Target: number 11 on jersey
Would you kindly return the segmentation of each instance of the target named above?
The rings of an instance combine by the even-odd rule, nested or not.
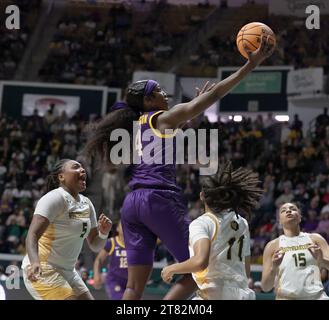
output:
[[[228,243],[229,247],[227,253],[227,260],[231,260],[232,259],[231,250],[232,252],[232,247],[234,244],[236,239],[237,238],[233,237],[229,239]],[[242,235],[238,240],[238,256],[240,260],[241,262],[242,260],[242,255],[243,245],[244,235]]]

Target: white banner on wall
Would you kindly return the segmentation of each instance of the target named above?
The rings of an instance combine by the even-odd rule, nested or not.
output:
[[[39,116],[44,116],[53,104],[55,114],[59,115],[65,110],[68,117],[71,118],[76,114],[80,107],[80,97],[74,96],[47,95],[29,94],[24,94],[23,98],[23,102],[22,115],[25,116],[29,116],[33,115],[34,110],[37,109]]]
[[[314,1],[306,0],[270,0],[269,5],[269,14],[282,15],[301,17],[306,17],[305,9],[310,5],[315,5],[319,7],[321,15],[329,14],[329,0],[312,0]]]
[[[324,87],[323,68],[308,68],[306,69],[302,69],[290,71],[288,74],[287,83],[287,93],[290,95],[299,95],[322,92]]]
[[[156,81],[159,82],[159,83],[161,87],[170,97],[174,96],[175,92],[175,87],[176,75],[172,73],[155,72],[145,71],[135,71],[133,75],[133,82],[135,82],[141,80],[147,80],[151,79]]]

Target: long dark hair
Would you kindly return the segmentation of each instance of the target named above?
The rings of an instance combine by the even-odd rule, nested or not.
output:
[[[121,128],[128,130],[132,138],[133,128],[133,121],[137,121],[143,112],[144,104],[144,91],[148,80],[141,80],[143,81],[138,81],[132,84],[128,87],[126,96],[127,108],[119,109],[111,112],[100,121],[92,125],[89,130],[89,136],[82,152],[88,157],[100,156],[102,160],[106,160],[111,164],[110,152],[116,141],[110,141],[110,137],[113,130]]]
[[[71,159],[61,159],[55,164],[52,170],[49,174],[46,179],[46,186],[47,184],[46,192],[48,192],[59,187],[60,185],[59,178],[58,180],[58,175],[63,172],[65,164],[69,161],[71,161]]]
[[[202,182],[202,189],[207,206],[215,213],[219,213],[223,210],[228,209],[232,209],[237,213],[245,213],[250,220],[252,209],[256,207],[260,198],[264,190],[256,186],[260,183],[259,182],[257,173],[245,168],[241,167],[233,171],[232,163],[228,160],[223,167],[221,167],[216,175],[205,177]]]

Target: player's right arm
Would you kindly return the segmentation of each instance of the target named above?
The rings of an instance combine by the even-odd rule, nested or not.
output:
[[[260,47],[254,52],[248,52],[249,59],[241,68],[231,75],[210,88],[210,90],[203,90],[205,91],[191,101],[187,103],[178,104],[169,110],[164,112],[158,116],[156,126],[157,130],[163,131],[166,129],[176,129],[187,121],[193,119],[204,111],[218,100],[222,98],[227,94],[242,80],[257,66],[264,60],[272,54],[274,50],[274,45],[269,43],[269,39],[263,38]]]
[[[200,272],[204,270],[208,267],[209,261],[210,252],[211,244],[211,240],[206,238],[198,239],[193,246],[194,253],[195,253],[192,257],[185,261],[180,263],[176,263],[168,266],[163,269],[161,273],[162,279],[167,283],[171,283],[172,279],[175,274],[184,274]]]
[[[34,214],[27,236],[26,241],[26,245],[27,253],[29,258],[30,264],[27,271],[27,276],[30,281],[36,281],[38,276],[41,274],[41,269],[38,252],[38,241],[41,237],[47,228],[49,224],[49,220],[45,217],[38,214]]]
[[[193,248],[194,255],[191,256],[190,259],[186,260],[183,262],[170,265],[164,268],[161,273],[162,278],[165,282],[170,283],[172,279],[175,274],[183,274],[200,272],[204,270],[208,267],[211,247],[211,242],[214,236],[217,232],[217,226],[211,218],[204,216],[202,216],[192,222],[189,227],[189,240],[190,244]]]
[[[98,254],[94,262],[93,268],[94,276],[94,286],[97,290],[98,289],[101,287],[102,283],[102,281],[100,269],[101,265],[103,264],[105,260],[108,255],[108,252],[104,249],[102,249]]]
[[[267,292],[273,289],[276,275],[279,267],[283,259],[284,255],[279,248],[279,239],[274,239],[267,244],[264,250],[263,259],[262,285],[263,291]]]
[[[26,248],[30,263],[27,270],[27,276],[30,281],[36,281],[42,270],[41,269],[38,251],[38,242],[41,237],[44,233],[48,227],[51,222],[52,224],[57,215],[63,211],[64,207],[64,200],[60,194],[55,191],[51,191],[42,197],[38,202],[29,229],[26,240]]]

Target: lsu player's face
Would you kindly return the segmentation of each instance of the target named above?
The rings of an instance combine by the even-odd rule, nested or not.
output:
[[[64,164],[63,172],[59,175],[59,179],[61,183],[74,193],[76,193],[83,192],[86,188],[86,179],[87,177],[86,172],[82,165],[78,162],[73,160],[71,160]]]
[[[301,216],[299,210],[296,205],[295,205],[291,203],[286,203],[280,207],[280,222],[282,225],[291,224],[291,223],[299,225],[301,221]]]
[[[157,110],[168,110],[168,98],[167,94],[160,86],[156,86],[153,91],[152,102],[152,107],[156,107]]]

